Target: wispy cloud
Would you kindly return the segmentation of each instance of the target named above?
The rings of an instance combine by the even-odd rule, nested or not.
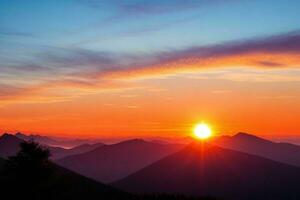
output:
[[[100,10],[108,6],[112,11],[111,15],[103,19],[99,19],[99,22],[91,24],[85,27],[84,27],[67,34],[80,34],[85,31],[108,28],[109,27],[128,20],[139,20],[142,18],[151,18],[159,16],[176,14],[195,10],[197,14],[176,18],[173,20],[162,21],[161,23],[148,24],[145,26],[141,26],[132,30],[124,30],[110,35],[102,34],[95,34],[97,35],[71,44],[74,45],[92,43],[96,41],[107,40],[108,38],[131,37],[146,33],[158,31],[197,19],[203,14],[201,11],[209,7],[225,4],[243,0],[188,0],[184,1],[178,0],[150,1],[139,0],[134,2],[130,1],[118,1],[110,0],[106,1],[88,0],[76,0],[82,4],[97,10]]]
[[[130,16],[135,15],[133,16],[140,15],[154,15],[154,14],[158,15],[168,13],[183,11],[214,5],[221,3],[226,3],[231,2],[237,0],[188,0],[184,1],[178,0],[166,0],[158,2],[156,1],[148,1],[140,0],[132,2],[133,1],[122,1],[110,0],[106,1],[88,0],[77,0],[86,5],[96,9],[103,7],[104,5],[108,5],[115,8],[116,12],[124,15]]]
[[[300,68],[300,30],[288,33],[270,37],[252,39],[241,41],[233,41],[215,45],[207,46],[196,46],[181,50],[171,50],[148,55],[142,54],[133,55],[131,54],[120,54],[109,52],[102,52],[83,49],[51,48],[47,48],[40,52],[34,62],[29,62],[18,65],[2,64],[0,67],[2,78],[0,83],[10,83],[1,86],[1,97],[6,99],[11,96],[29,96],[33,93],[41,93],[52,88],[59,89],[67,89],[78,90],[80,94],[100,91],[104,89],[128,88],[137,87],[126,80],[127,79],[163,76],[184,72],[198,72],[202,70],[214,68],[251,67],[268,69],[295,68]],[[24,86],[24,82],[31,83]],[[252,76],[257,78],[257,74]],[[242,76],[239,75],[236,79]],[[34,69],[36,72],[32,73]]]
[[[184,71],[192,71],[217,67],[239,67],[243,66],[252,67],[274,68],[291,67],[299,67],[300,61],[299,57],[300,51],[300,31],[296,31],[276,36],[240,41],[234,41],[216,45],[201,47],[203,46],[197,46],[185,49],[158,53],[156,55],[152,55],[151,59],[154,63],[148,65],[140,66],[133,66],[129,69],[124,70],[120,70],[117,72],[109,74],[113,77],[122,76],[138,76],[157,75],[173,73]]]
[[[4,27],[0,27],[0,37],[3,36],[8,37],[12,36],[17,37],[28,37],[32,38],[36,37],[36,35],[32,33],[20,31],[13,30],[2,28]]]

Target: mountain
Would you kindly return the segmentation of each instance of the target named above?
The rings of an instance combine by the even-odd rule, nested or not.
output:
[[[5,133],[0,138],[0,157],[4,157],[3,158],[13,155],[15,155],[19,150],[19,145],[22,141],[22,140],[18,138],[13,135]]]
[[[300,166],[300,146],[294,145],[295,144],[273,142],[256,136],[245,133],[239,133],[231,137],[229,136],[222,136],[214,140],[213,143],[221,147],[239,151],[255,155],[258,155],[270,159],[292,165]]]
[[[18,132],[20,133],[16,133],[15,136],[21,139],[26,141],[33,140],[41,144],[48,145],[46,146],[51,146],[67,148],[74,148],[74,147],[86,144],[90,144],[99,143],[99,142],[95,140],[77,139],[72,139],[58,138],[54,138],[45,136],[37,135],[26,135],[22,133]]]
[[[54,147],[45,145],[43,145],[49,149],[52,155],[51,158],[53,160],[63,158],[63,157],[78,154],[87,152],[97,148],[104,145],[103,143],[97,143],[95,144],[85,144],[69,149],[67,149],[59,147]],[[5,133],[7,134],[3,134],[0,138],[0,157],[4,157],[3,158],[14,155],[18,152],[20,148],[19,146],[21,142],[26,141],[28,141],[19,138],[14,135]]]
[[[148,142],[140,139],[133,139],[135,140],[130,140],[111,145],[106,145],[98,148],[92,151],[82,154],[71,156],[66,157],[57,161],[58,164],[64,167],[83,175],[105,183],[109,183],[125,177],[132,173],[137,171],[158,160],[166,156],[179,150],[183,146],[179,145],[165,145]]]
[[[66,169],[58,166],[49,160],[49,151],[39,144],[31,141],[20,144],[20,151],[15,155],[5,160],[0,158],[0,178],[1,198],[8,199],[55,200],[60,200],[71,199],[75,200],[88,199],[123,200],[187,200],[214,200],[211,198],[191,198],[183,196],[167,195],[159,195],[155,194],[146,196],[144,195],[133,195],[92,180],[77,174]]]
[[[142,193],[180,193],[188,195],[208,195],[226,199],[234,199],[252,200],[256,199],[273,200],[282,199],[280,200],[296,199],[300,199],[300,192],[299,188],[300,182],[300,168],[273,161],[268,159],[207,144],[193,143],[182,150],[166,157],[123,179],[114,183],[113,185],[126,191]]]
[[[93,150],[104,145],[103,143],[97,143],[95,144],[85,144],[78,146],[75,147],[70,149],[66,149],[59,147],[48,147],[50,150],[52,155],[51,159],[55,160],[63,158],[67,156],[79,154],[85,153]]]
[[[57,141],[51,138],[46,136],[34,135],[26,135],[22,133],[19,132],[15,134],[15,136],[23,140],[27,141],[31,140],[35,140],[35,141],[40,143],[41,144],[45,144],[50,145],[55,144],[59,141]]]

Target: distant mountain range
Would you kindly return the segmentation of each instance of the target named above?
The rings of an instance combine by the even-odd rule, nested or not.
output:
[[[103,143],[98,143],[96,144],[84,144],[70,149],[66,149],[59,147],[54,147],[46,145],[43,146],[47,147],[50,151],[52,155],[51,159],[55,160],[56,159],[62,158],[66,156],[83,153],[87,152],[104,145]],[[28,141],[30,139],[26,140],[21,139],[14,135],[5,133],[7,134],[3,134],[0,138],[0,157],[4,158],[10,156],[15,155],[19,150],[20,149],[19,144],[24,141]]]
[[[129,140],[116,144],[103,146],[96,149],[83,154],[70,156],[64,158],[57,161],[58,164],[62,166],[86,176],[105,183],[109,183],[125,177],[168,155],[177,151],[183,147],[182,145],[168,144],[159,144],[151,142],[147,142],[138,138],[133,140]]]
[[[212,143],[222,147],[239,151],[260,156],[291,165],[300,166],[300,146],[288,143],[280,143],[274,142],[252,135],[245,133],[239,133],[233,136],[222,136],[215,139]]]
[[[90,144],[101,143],[97,140],[78,139],[59,139],[45,136],[37,135],[26,135],[22,133],[18,132],[20,133],[16,133],[15,136],[21,139],[26,141],[33,140],[36,142],[49,146],[61,147],[66,148],[72,148],[81,145],[86,144]]]
[[[189,145],[173,144],[153,141],[149,142],[139,139],[127,140],[116,144],[106,145],[101,143],[92,145],[86,144],[69,149],[58,147],[47,146],[53,155],[52,159],[59,165],[89,178],[105,183],[112,183],[112,185],[129,192],[146,193],[179,193],[198,196],[214,196],[226,199],[249,199],[278,200],[300,199],[300,192],[298,188],[300,184],[300,146],[287,143],[277,143],[245,133],[239,133],[233,136],[220,136],[208,142],[193,142]],[[11,134],[5,134],[0,137],[0,157],[4,158],[11,155],[15,155],[19,149],[19,145],[23,140]],[[4,161],[0,158],[0,168]]]
[[[48,147],[50,150],[52,154],[52,157],[50,157],[54,160],[60,159],[66,157],[66,156],[75,155],[91,151],[95,149],[104,145],[103,143],[98,143],[94,144],[85,144],[74,147],[70,149],[66,149],[59,147]]]
[[[300,182],[300,168],[284,164],[260,157],[207,144],[195,142],[182,150],[166,157],[123,179],[112,184],[121,189],[132,192],[145,193],[178,193],[190,195],[209,195],[226,199],[247,200],[262,199],[266,200],[289,199],[300,199],[300,192],[299,188]]]

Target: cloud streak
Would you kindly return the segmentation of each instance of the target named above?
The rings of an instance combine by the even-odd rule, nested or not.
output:
[[[117,16],[121,15],[127,17],[125,16],[148,15],[159,15],[163,14],[183,11],[200,8],[212,5],[216,5],[220,3],[226,3],[231,2],[237,0],[188,0],[184,1],[178,0],[164,0],[163,2],[159,1],[159,3],[156,1],[148,1],[140,0],[132,2],[133,1],[123,1],[111,0],[107,1],[87,0],[80,0],[78,1],[92,8],[98,9],[106,5],[108,5],[114,8],[118,14]]]
[[[253,39],[242,41],[234,41],[216,45],[201,47],[193,47],[182,50],[162,52],[152,56],[152,64],[141,66],[134,66],[129,69],[110,73],[108,76],[116,77],[123,75],[133,76],[154,75],[173,73],[184,71],[199,70],[207,68],[220,67],[239,67],[243,66],[252,67],[277,68],[284,67],[300,67],[300,31],[295,31],[286,34],[264,38]]]
[[[178,0],[150,1],[139,0],[134,2],[130,1],[116,1],[112,0],[108,1],[86,0],[78,0],[81,4],[97,10],[100,10],[106,7],[110,8],[114,11],[113,14],[101,20],[97,23],[93,23],[86,27],[82,27],[70,34],[80,34],[84,31],[92,29],[106,28],[127,20],[138,20],[141,18],[147,18],[151,19],[158,16],[169,15],[175,14],[182,13],[192,10],[193,11],[197,10],[197,14],[193,14],[192,16],[181,18],[152,25],[142,26],[134,30],[130,30],[122,31],[112,34],[114,35],[98,34],[96,36],[71,44],[76,45],[85,43],[91,43],[97,41],[106,40],[109,38],[111,39],[119,37],[133,37],[141,34],[163,30],[169,27],[175,26],[185,22],[194,20],[199,18],[202,13],[200,11],[204,8],[226,4],[237,1],[242,1],[240,0],[188,0],[184,1]]]
[[[270,37],[252,39],[241,41],[233,41],[215,45],[207,46],[196,46],[181,50],[166,51],[153,54],[145,55],[118,54],[109,52],[100,52],[82,49],[47,48],[46,51],[39,53],[34,63],[23,63],[23,65],[4,65],[0,66],[0,71],[3,77],[0,83],[0,99],[6,100],[10,97],[23,96],[21,97],[42,93],[52,88],[59,89],[69,89],[78,90],[80,94],[112,89],[136,87],[129,84],[126,80],[134,78],[140,78],[162,76],[184,72],[198,72],[202,70],[213,68],[240,67],[250,67],[270,69],[285,68],[300,68],[300,30],[288,33]],[[1,82],[6,82],[13,85],[3,84],[1,85]],[[32,83],[24,86],[24,82]],[[36,73],[31,73],[34,68]]]

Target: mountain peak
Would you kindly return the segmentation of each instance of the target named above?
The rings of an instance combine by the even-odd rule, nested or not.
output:
[[[0,138],[0,139],[4,140],[15,139],[17,138],[13,135],[8,133],[4,133]]]
[[[20,132],[18,132],[14,135],[18,137],[19,136],[26,136],[26,135]]]
[[[255,140],[266,140],[264,139],[251,134],[242,132],[240,132],[238,133],[232,137],[235,138],[240,139]]]
[[[193,143],[187,147],[168,156],[163,158],[152,164],[112,184],[123,190],[136,193],[179,193],[194,196],[215,196],[224,199],[263,199],[274,199],[274,191],[277,196],[284,197],[276,199],[285,199],[286,196],[292,194],[294,199],[298,199],[300,195],[297,188],[300,176],[299,168],[276,162],[265,158],[211,145],[208,143]],[[282,184],[287,187],[282,188]],[[256,186],[252,188],[252,184]]]
[[[132,139],[121,142],[121,143],[126,144],[141,144],[148,143],[148,142],[140,138],[135,138],[137,139]]]
[[[252,142],[263,144],[272,144],[273,142],[269,140],[253,135],[247,133],[241,132],[237,133],[236,135],[232,136],[232,139],[234,139],[241,142],[249,142],[254,143]]]
[[[14,144],[12,143],[20,145],[18,144],[23,141],[23,140],[19,138],[12,134],[6,133],[4,133],[0,138],[1,143]]]

